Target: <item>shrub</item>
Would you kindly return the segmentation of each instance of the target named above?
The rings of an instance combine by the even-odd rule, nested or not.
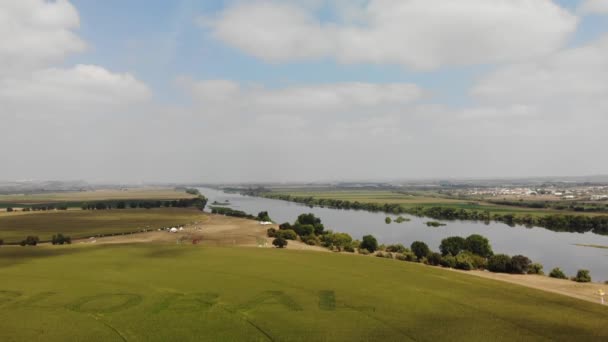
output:
[[[454,256],[458,255],[461,251],[465,249],[465,239],[461,237],[456,236],[452,237],[449,237],[442,240],[440,246],[440,250],[442,255],[446,255],[450,254]]]
[[[488,270],[492,272],[503,273],[509,273],[511,266],[511,257],[507,255],[503,254],[492,255],[488,260]]]
[[[369,255],[370,253],[370,251],[364,248],[359,248],[358,253],[359,251],[359,254],[365,255]]]
[[[343,250],[343,251],[351,253],[354,253],[355,252],[355,248],[353,248],[353,247],[349,245],[350,246],[345,246]]]
[[[430,254],[429,255],[427,258],[428,264],[431,265],[436,266],[441,264],[442,260],[442,255],[439,253],[434,252]]]
[[[553,278],[563,279],[567,279],[567,277],[564,273],[560,268],[556,267],[550,272],[549,276]]]
[[[414,241],[411,246],[411,251],[415,254],[418,259],[419,260],[426,256],[430,253],[430,249],[429,248],[424,242],[418,241]]]
[[[455,258],[456,266],[455,268],[463,270],[471,270],[474,268],[473,263],[473,261],[469,253],[459,253]]]
[[[288,222],[286,222],[279,225],[279,229],[281,230],[285,230],[292,229],[292,227],[290,223]]]
[[[274,228],[269,228],[267,231],[267,236],[270,237],[275,237],[277,232],[278,231]]]
[[[261,211],[263,212],[259,212],[257,216],[257,220],[260,221],[266,222],[270,222],[272,221],[270,217],[269,216],[267,211]]]
[[[1,247],[4,243],[3,239],[0,239],[0,245]]]
[[[297,239],[297,235],[295,231],[290,229],[286,229],[288,230],[280,230],[276,232],[275,236],[278,238],[282,238],[286,240],[295,240]]]
[[[525,256],[521,255],[516,255],[511,258],[511,263],[510,265],[509,272],[515,274],[526,274],[528,271],[529,267],[531,263],[531,260]]]
[[[294,224],[293,229],[296,233],[297,235],[302,236],[306,236],[314,234],[315,230],[313,225],[303,224]]]
[[[15,210],[11,207],[7,207],[6,210],[8,212],[12,212]]]
[[[27,236],[26,239],[21,242],[20,245],[23,246],[29,245],[30,246],[36,246],[39,241],[39,238],[36,236]]]
[[[477,234],[473,234],[466,238],[465,243],[465,249],[469,251],[474,254],[487,258],[493,255],[492,249],[488,239],[482,236]]]
[[[287,240],[281,237],[278,237],[274,239],[272,243],[273,245],[279,248],[284,248],[286,245],[287,247],[288,242]]]
[[[393,257],[393,255],[389,252],[379,252],[374,256],[379,257],[392,259]]]
[[[586,282],[591,282],[591,278],[589,270],[586,270],[582,269],[577,271],[577,275],[576,276],[573,280],[574,280],[577,282],[585,283]]]
[[[451,268],[455,268],[456,266],[456,258],[450,254],[447,255],[442,257],[440,264],[441,266]]]
[[[308,245],[318,245],[319,243],[319,242],[318,238],[314,235],[308,235],[310,236],[306,236],[302,237],[302,241]]]
[[[386,217],[385,219],[385,223],[388,224],[389,224],[393,221],[392,220],[390,217]]]
[[[473,269],[486,269],[488,264],[488,260],[485,258],[481,256],[472,253],[468,251],[463,251],[458,255],[466,255],[470,262],[471,262],[472,268]]]
[[[544,275],[543,269],[543,265],[539,263],[533,263],[529,266],[528,270],[528,274],[531,274]]]
[[[386,247],[386,251],[396,253],[402,253],[406,251],[406,247],[402,244],[396,244],[394,245],[389,245]]]
[[[375,252],[378,248],[378,243],[376,239],[376,238],[371,235],[365,235],[367,236],[363,236],[360,246],[361,249],[365,249],[369,251],[370,252]]]
[[[62,235],[64,234],[58,233],[60,234],[54,235],[53,234],[52,239],[51,241],[53,245],[60,245],[67,244],[71,244],[71,237],[67,236]]]

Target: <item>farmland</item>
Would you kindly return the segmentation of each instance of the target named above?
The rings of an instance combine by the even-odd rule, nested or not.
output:
[[[96,211],[85,210],[51,211],[37,212],[17,212],[0,214],[0,239],[4,239],[4,243],[17,243],[29,235],[36,235],[43,241],[49,241],[52,235],[59,233],[65,234],[74,238],[81,238],[101,234],[106,235],[139,231],[143,229],[155,229],[170,226],[185,224],[202,219],[202,214],[199,210],[187,208],[158,208],[154,209],[94,210]]]
[[[25,205],[67,203],[73,206],[79,206],[84,202],[88,202],[114,200],[171,200],[189,198],[193,198],[196,196],[179,190],[164,188],[130,188],[128,189],[111,189],[88,191],[56,192],[29,194],[22,194],[0,195],[0,207],[14,206],[19,207]]]
[[[385,340],[389,341],[466,340],[606,340],[608,335],[605,325],[608,313],[602,306],[544,292],[430,267],[379,258],[302,251],[252,248],[224,248],[161,244],[109,245],[80,245],[73,246],[4,247],[0,251],[0,341],[29,340],[62,341],[68,340],[119,341],[281,340]]]

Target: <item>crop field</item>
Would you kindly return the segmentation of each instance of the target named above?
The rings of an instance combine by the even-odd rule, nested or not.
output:
[[[537,209],[495,204],[479,200],[467,199],[456,199],[420,194],[412,195],[380,190],[368,190],[354,191],[350,190],[338,191],[333,191],[317,190],[313,191],[301,190],[291,190],[287,191],[278,189],[271,192],[275,194],[288,195],[298,197],[312,197],[316,199],[327,199],[355,201],[362,203],[399,204],[404,208],[423,207],[448,207],[453,208],[483,211],[487,210],[494,214],[519,214],[535,216],[550,214],[566,214],[575,212],[546,209]],[[601,213],[575,213],[578,215],[601,215]]]
[[[9,204],[18,206],[18,204],[58,203],[65,202],[87,202],[109,200],[135,200],[139,199],[146,200],[169,200],[196,197],[183,191],[178,191],[173,189],[155,188],[134,188],[132,189],[116,189],[74,192],[60,192],[52,193],[28,194],[0,195],[0,204]]]
[[[186,245],[141,244],[137,245],[86,245],[0,248],[0,335],[2,341],[314,341],[330,340],[351,341],[437,341],[604,340],[608,339],[608,311],[606,307],[570,298],[436,268],[381,258],[287,250],[252,248],[215,248]]]
[[[39,237],[41,241],[49,241],[52,235],[59,233],[76,238],[81,238],[99,234],[103,235],[138,231],[142,229],[152,229],[189,223],[195,221],[201,221],[204,217],[201,211],[195,209],[177,208],[157,208],[153,209],[94,210],[79,210],[5,213],[0,215],[0,238],[6,243],[14,243],[22,240],[29,235],[34,235]]]

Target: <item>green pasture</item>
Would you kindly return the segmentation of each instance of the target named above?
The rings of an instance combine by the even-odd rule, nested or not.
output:
[[[423,341],[604,341],[608,339],[608,309],[599,305],[544,292],[412,263],[364,256],[286,250],[246,248],[211,248],[188,245],[141,244],[137,245],[86,245],[27,247],[0,247],[0,341]]]
[[[202,220],[204,216],[199,210],[184,208],[155,208],[153,209],[92,210],[45,211],[5,213],[0,216],[0,238],[6,243],[19,242],[29,235],[34,235],[39,237],[41,241],[49,241],[53,235],[59,233],[76,238],[82,238],[100,234],[104,235],[140,231],[144,229],[153,229],[184,224]]]

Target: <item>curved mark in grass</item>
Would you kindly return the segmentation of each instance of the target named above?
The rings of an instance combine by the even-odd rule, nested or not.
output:
[[[100,322],[111,330],[117,335],[119,336],[122,341],[127,342],[128,342],[127,338],[118,330],[108,323],[99,317],[99,316],[92,314],[89,315],[95,319],[95,320]]]
[[[321,290],[323,291],[319,291],[319,302],[318,306],[320,310],[329,311],[334,311],[336,308],[336,301],[335,292],[331,290]]]
[[[9,302],[14,299],[21,296],[23,294],[20,292],[16,291],[12,291],[0,290],[0,305],[5,304],[3,303]]]
[[[290,297],[286,295],[283,291],[264,291],[250,301],[239,306],[237,310],[244,311],[249,311],[254,309],[262,305],[268,305],[277,304],[281,305],[290,311],[302,311],[302,307]]]
[[[219,294],[211,292],[206,292],[204,293],[185,294],[179,293],[172,293],[164,297],[159,303],[152,307],[151,312],[155,314],[168,309],[176,311],[199,312],[206,311],[218,303]]]
[[[120,311],[137,305],[142,302],[143,298],[140,296],[135,294],[121,293],[115,294],[103,294],[85,297],[81,298],[70,304],[66,305],[66,308],[77,312],[94,313],[110,313]],[[86,304],[109,299],[113,299],[114,298],[122,298],[122,303],[107,307],[86,309],[88,308],[83,308]]]

